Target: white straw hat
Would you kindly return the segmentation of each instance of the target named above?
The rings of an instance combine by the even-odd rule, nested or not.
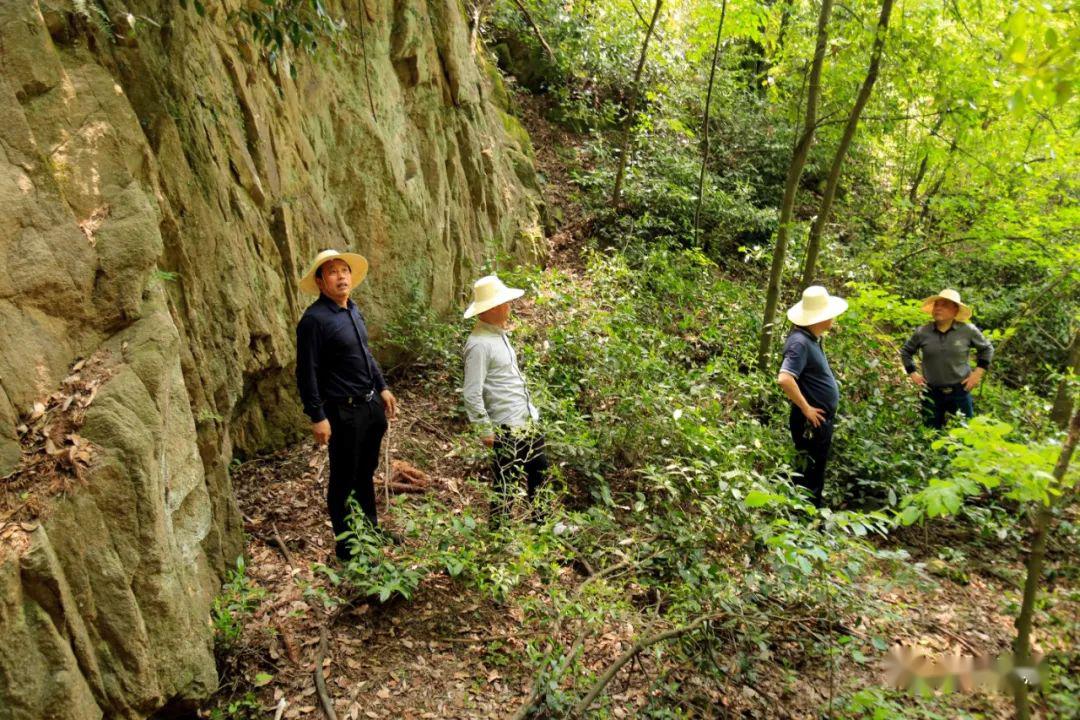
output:
[[[522,289],[508,288],[496,275],[490,275],[481,278],[475,282],[473,287],[474,295],[474,300],[464,312],[464,318],[470,318],[504,303],[520,298],[526,292]]]
[[[359,254],[338,251],[331,249],[322,251],[318,254],[307,272],[300,281],[299,288],[302,292],[318,295],[320,291],[316,283],[315,274],[319,267],[331,260],[338,259],[345,261],[349,265],[351,272],[351,280],[350,291],[359,285],[366,276],[368,269],[368,260]]]
[[[792,306],[787,312],[788,319],[796,325],[805,327],[838,316],[848,308],[847,300],[830,295],[823,286],[810,286],[804,290],[801,301]]]
[[[960,307],[955,319],[960,322],[965,322],[971,318],[973,311],[971,307],[961,302],[960,296],[957,291],[950,289],[943,289],[939,294],[928,297],[922,300],[922,305],[921,309],[925,312],[932,313],[934,302],[939,299],[947,300],[955,303]]]

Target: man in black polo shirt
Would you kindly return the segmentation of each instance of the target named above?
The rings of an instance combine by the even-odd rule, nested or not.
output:
[[[377,527],[376,505],[373,476],[378,464],[382,438],[397,410],[396,399],[387,387],[378,364],[369,349],[367,332],[362,315],[348,295],[366,276],[368,264],[365,258],[357,254],[327,250],[320,253],[300,283],[300,290],[320,296],[305,312],[297,326],[297,382],[305,413],[311,418],[313,436],[319,445],[329,444],[329,477],[327,502],[335,537],[345,532],[349,497],[355,497],[370,525]],[[350,556],[346,542],[338,540],[335,548],[338,559],[347,560]]]
[[[823,286],[810,286],[804,292],[801,301],[788,310],[787,316],[795,326],[785,342],[783,360],[777,381],[792,404],[789,419],[789,427],[798,456],[798,464],[801,474],[798,483],[809,490],[817,507],[822,506],[825,469],[832,441],[834,421],[839,401],[839,389],[821,345],[821,336],[832,327],[835,318],[847,309],[847,302],[841,298],[830,296]]]

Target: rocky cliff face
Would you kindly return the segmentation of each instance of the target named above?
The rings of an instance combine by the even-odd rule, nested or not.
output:
[[[298,277],[317,250],[328,247],[360,251],[371,261],[371,274],[356,296],[376,331],[406,296],[418,294],[438,310],[456,305],[485,260],[505,254],[524,260],[539,250],[538,199],[527,136],[499,103],[499,81],[471,49],[458,0],[362,0],[328,4],[354,28],[365,22],[364,44],[349,30],[339,53],[269,59],[237,18],[242,0],[204,1],[205,14],[173,0],[0,1],[0,475],[0,670],[0,719],[139,717],[185,708],[217,685],[207,615],[222,573],[240,551],[240,524],[226,470],[236,448],[252,452],[282,444],[303,425],[291,387],[294,324],[308,300],[297,292]]]

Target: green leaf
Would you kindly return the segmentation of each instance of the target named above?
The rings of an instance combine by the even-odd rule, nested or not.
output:
[[[904,526],[910,526],[921,518],[923,513],[920,507],[913,503],[909,505],[900,513],[899,520]]]
[[[778,497],[776,494],[765,492],[757,489],[753,489],[747,494],[743,501],[744,505],[749,508],[757,508],[767,505]]]

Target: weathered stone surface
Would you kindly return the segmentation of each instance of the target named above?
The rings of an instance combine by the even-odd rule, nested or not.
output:
[[[15,427],[35,401],[56,390],[76,359],[107,350],[116,365],[87,412],[81,434],[99,448],[84,484],[49,501],[41,522],[21,529],[0,550],[0,719],[134,717],[185,709],[216,687],[207,612],[221,575],[240,550],[240,525],[226,469],[235,450],[254,452],[282,445],[305,428],[291,388],[294,325],[309,299],[297,294],[298,277],[317,250],[332,246],[365,253],[373,269],[357,296],[375,332],[407,292],[417,288],[438,311],[457,305],[482,264],[493,256],[534,257],[542,240],[529,139],[510,115],[498,74],[471,50],[461,7],[457,0],[367,0],[365,46],[351,33],[340,55],[267,59],[235,19],[241,0],[207,3],[206,18],[173,2],[106,0],[78,5],[136,21],[110,36],[68,0],[30,0],[0,5],[0,478],[20,461]],[[357,27],[361,4],[351,0],[330,4]]]

